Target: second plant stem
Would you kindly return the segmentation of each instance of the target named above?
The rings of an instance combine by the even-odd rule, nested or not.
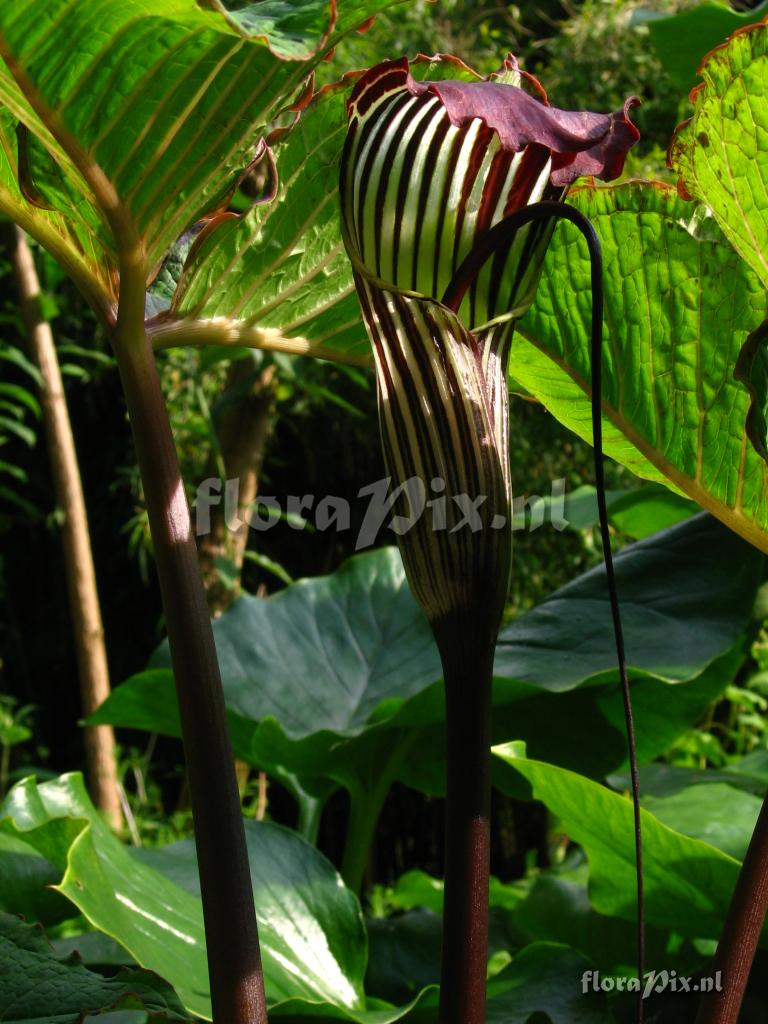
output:
[[[439,1024],[485,1024],[485,1014],[488,931],[488,898],[490,855],[490,780],[491,702],[493,644],[464,644],[461,632],[457,630],[451,638],[438,638],[444,669],[446,704],[446,742],[447,764],[446,790],[445,878]]]
[[[150,525],[177,690],[201,886],[214,1024],[267,1024],[263,978],[246,843],[218,665],[187,500],[153,354],[143,326],[143,279],[122,281],[121,309],[115,335],[115,348],[130,418]]]
[[[765,797],[736,885],[710,973],[721,979],[722,985],[703,996],[695,1024],[737,1024],[752,965],[768,912],[768,796]]]

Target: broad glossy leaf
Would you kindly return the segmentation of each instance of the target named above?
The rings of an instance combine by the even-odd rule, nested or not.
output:
[[[403,702],[441,678],[442,671],[430,629],[411,595],[396,548],[387,548],[349,558],[333,575],[301,580],[270,598],[241,597],[213,626],[228,706],[239,715],[254,721],[273,716],[288,735],[297,739],[326,729],[338,735],[358,735],[369,723],[391,716]],[[153,658],[153,665],[169,664],[166,647]]]
[[[155,868],[141,861],[107,829],[89,801],[80,776],[73,775],[38,786],[30,779],[13,788],[0,811],[3,830],[23,839],[53,862],[63,877],[58,887],[96,927],[117,939],[141,963],[171,981],[188,1010],[210,1020],[210,1009],[201,906],[191,881],[191,859],[187,847],[154,854]],[[362,982],[366,953],[362,917],[355,897],[344,889],[331,865],[313,848],[283,828],[246,823],[251,869],[259,880],[255,893],[267,992],[271,1003],[316,1004],[327,1009],[331,1017],[337,1008],[349,1012],[351,1021],[363,1006]]]
[[[710,783],[690,786],[678,793],[662,797],[651,795],[643,797],[643,806],[653,813],[656,818],[682,834],[698,838],[738,859],[743,859],[763,802],[761,797],[748,793],[724,783]]]
[[[119,246],[141,245],[147,254],[151,277],[176,238],[208,212],[221,207],[256,154],[264,130],[277,114],[297,99],[304,80],[326,47],[334,45],[341,32],[324,39],[331,24],[327,21],[310,60],[287,60],[285,22],[251,40],[220,11],[205,9],[189,0],[165,0],[160,7],[138,0],[115,4],[106,0],[25,0],[0,7],[0,54],[12,75],[0,74],[0,101],[37,131],[42,121],[46,143],[52,138],[87,183]],[[346,31],[388,3],[370,1],[346,12]],[[321,29],[318,6],[314,1],[308,32]],[[26,101],[26,109],[13,110],[20,91]],[[30,104],[36,116],[27,117]]]
[[[214,623],[237,756],[270,771],[330,777],[347,786],[375,780],[383,765],[390,764],[396,777],[431,792],[441,792],[443,755],[441,669],[430,631],[409,592],[396,549],[384,549],[354,557],[332,576],[301,582],[266,600],[245,597]],[[659,535],[630,546],[615,559],[637,705],[641,748],[647,758],[660,754],[730,682],[742,655],[737,649],[762,573],[762,557],[711,517],[699,516]],[[497,650],[495,696],[497,740],[522,734],[539,757],[564,756],[568,765],[600,775],[617,769],[624,761],[625,744],[613,638],[603,569],[596,569],[569,584],[502,632]],[[170,671],[153,669],[116,688],[92,720],[180,735]],[[669,693],[668,682],[697,681]],[[560,694],[555,714],[552,693]]]
[[[765,316],[764,286],[747,265],[740,259],[702,208],[681,200],[673,190],[651,183],[630,183],[612,188],[578,188],[568,200],[591,219],[601,239],[605,264],[605,341],[603,392],[604,450],[642,476],[667,483],[704,507],[756,546],[768,551],[768,467],[753,449],[744,431],[750,395],[732,376],[743,342]],[[591,440],[589,332],[591,301],[588,260],[581,240],[568,225],[556,227],[534,305],[522,320],[512,355],[511,374],[568,426]]]
[[[190,1020],[169,984],[146,970],[124,969],[112,977],[105,977],[86,968],[76,955],[62,959],[55,954],[41,927],[29,924],[5,913],[0,913],[0,1019],[9,1024],[79,1024],[87,1013],[96,1014],[118,1006],[151,1010],[154,1020]]]
[[[243,217],[228,217],[213,225],[198,242],[180,280],[170,313],[151,327],[155,346],[177,344],[187,336],[238,345],[261,342],[268,347],[351,361],[368,362],[370,349],[360,317],[349,264],[341,242],[338,195],[338,165],[346,129],[345,92],[334,91],[321,94],[301,116],[298,124],[274,148],[279,180],[277,197],[270,203],[256,205]]]
[[[693,678],[734,643],[748,620],[756,591],[762,577],[763,559],[741,540],[710,516],[700,515],[624,549],[615,558],[617,584],[626,638],[628,664],[633,678],[647,674],[671,683]],[[594,683],[617,675],[604,567],[599,566],[565,585],[500,633],[495,665],[495,676],[527,682],[545,690],[563,691],[585,682]]]
[[[599,784],[569,771],[541,762],[515,757],[508,748],[500,747],[494,751],[527,779],[535,794],[558,818],[569,837],[584,848],[589,862],[589,890],[593,907],[602,913],[633,920],[636,913],[633,814],[631,801]],[[680,934],[692,937],[718,937],[740,867],[738,861],[702,841],[685,836],[664,825],[648,811],[642,811],[646,918],[651,925],[671,929]]]
[[[313,1001],[320,995],[353,1009],[360,1003],[367,953],[359,906],[350,892],[344,889],[331,865],[290,830],[277,825],[246,822],[251,877],[254,893],[258,893],[257,912],[261,941],[269,951],[262,956],[289,969],[282,987],[267,984],[270,1002],[279,1002],[299,994]],[[165,847],[135,851],[136,858],[195,897],[201,897],[194,841],[186,840]]]
[[[768,11],[768,2],[759,3],[752,11],[735,11],[723,3],[703,2],[692,8],[667,17],[649,18],[648,25],[651,42],[665,70],[681,93],[687,93],[696,83],[696,72],[704,56],[733,33],[759,20]]]

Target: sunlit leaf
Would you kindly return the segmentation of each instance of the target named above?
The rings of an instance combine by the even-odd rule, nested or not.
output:
[[[13,788],[0,809],[1,830],[23,839],[56,867],[61,881],[57,887],[94,926],[117,939],[141,965],[150,968],[171,982],[189,1011],[210,1020],[210,1006],[201,902],[196,889],[194,854],[188,843],[138,858],[109,831],[90,802],[80,776],[71,775],[39,785],[28,779]],[[273,1003],[317,1004],[349,1012],[348,1020],[356,1020],[355,1013],[362,1008],[362,979],[367,955],[362,919],[356,898],[342,886],[334,869],[318,852],[289,831],[276,826],[246,824],[268,998]]]
[[[680,189],[710,207],[724,234],[761,281],[764,289],[768,287],[768,70],[768,25],[764,22],[739,33],[712,52],[699,70],[703,80],[692,93],[694,115],[677,130],[670,149],[670,160],[679,177]],[[768,407],[768,357],[764,324],[749,337],[738,361],[737,374],[751,393],[754,402],[747,425],[757,451],[768,460],[766,414]]]
[[[197,243],[183,273],[169,313],[151,327],[156,347],[189,340],[233,344],[252,344],[344,360],[366,362],[369,358],[369,345],[360,318],[349,266],[341,241],[337,191],[338,167],[346,126],[345,97],[342,91],[323,93],[304,113],[286,138],[275,145],[274,154],[279,170],[278,196],[270,203],[257,204],[243,217],[228,217],[213,223]]]
[[[569,837],[584,848],[589,862],[589,891],[593,906],[600,912],[632,920],[636,912],[633,810],[629,799],[575,773],[541,762],[517,757],[507,748],[499,747],[494,751],[528,780],[536,798],[541,800],[558,819]],[[676,832],[660,822],[649,811],[643,811],[644,869],[647,922],[692,937],[718,937],[739,870],[738,861],[701,841]]]
[[[48,148],[55,160],[78,177],[84,195],[89,192],[120,251],[139,247],[145,252],[151,279],[174,241],[205,214],[222,207],[263,145],[263,137],[272,119],[299,98],[313,65],[343,34],[389,4],[385,0],[349,6],[333,33],[331,4],[323,15],[316,0],[300,48],[288,22],[294,23],[299,4],[281,5],[283,16],[275,18],[276,5],[257,5],[264,16],[259,33],[251,39],[220,10],[205,9],[189,0],[167,0],[158,8],[139,0],[115,4],[108,0],[26,0],[0,7],[0,102]]]
[[[727,242],[705,210],[680,199],[673,190],[655,184],[631,183],[615,187],[578,189],[569,200],[591,219],[601,239],[605,265],[605,351],[602,395],[605,452],[643,477],[665,482],[697,502],[760,549],[768,551],[768,467],[750,444],[744,428],[750,401],[748,391],[732,377],[741,345],[765,316],[765,294],[761,282]],[[588,257],[581,241],[567,224],[555,230],[534,306],[522,320],[512,356],[511,373],[566,425],[591,440],[589,334],[591,295]]]

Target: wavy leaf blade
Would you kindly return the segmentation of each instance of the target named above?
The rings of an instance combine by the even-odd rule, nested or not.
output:
[[[733,251],[705,211],[681,200],[673,191],[653,183],[631,183],[611,188],[580,188],[569,200],[593,221],[604,248],[606,294],[603,400],[606,452],[641,475],[668,481],[762,550],[768,550],[768,468],[749,443],[744,429],[750,400],[747,392],[732,376],[742,343],[765,315],[762,283]],[[588,405],[590,370],[588,338],[591,303],[588,260],[578,241],[566,230],[556,229],[534,305],[519,326],[520,337],[513,347],[511,374],[577,433],[589,440]]]
[[[171,981],[187,1009],[209,1020],[211,1014],[201,908],[195,875],[196,867],[190,844],[156,850],[150,857],[138,858],[108,830],[91,804],[80,775],[70,775],[39,785],[29,778],[12,789],[1,808],[2,830],[19,837],[52,862],[64,876],[58,887],[97,928],[114,937],[141,963]],[[255,892],[267,986],[272,1003],[295,998],[297,1003],[324,1004],[354,1013],[361,1004],[366,945],[359,907],[353,895],[344,889],[329,862],[290,831],[273,826],[248,825],[251,868],[259,882]]]

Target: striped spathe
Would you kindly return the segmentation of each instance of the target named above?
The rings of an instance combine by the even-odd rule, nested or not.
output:
[[[604,115],[559,111],[548,106],[542,89],[509,59],[503,80],[418,82],[412,76],[407,59],[383,62],[362,75],[348,103],[349,124],[340,173],[342,231],[375,357],[382,439],[386,463],[393,487],[402,489],[395,508],[409,527],[398,538],[410,585],[437,632],[469,617],[474,631],[493,643],[503,610],[511,564],[511,491],[508,458],[508,401],[506,375],[514,324],[532,301],[552,225],[539,220],[516,229],[470,279],[455,313],[440,300],[455,283],[463,263],[491,227],[535,201],[562,199],[572,179],[585,173],[615,176],[638,133],[627,116],[630,100],[621,113]]]

